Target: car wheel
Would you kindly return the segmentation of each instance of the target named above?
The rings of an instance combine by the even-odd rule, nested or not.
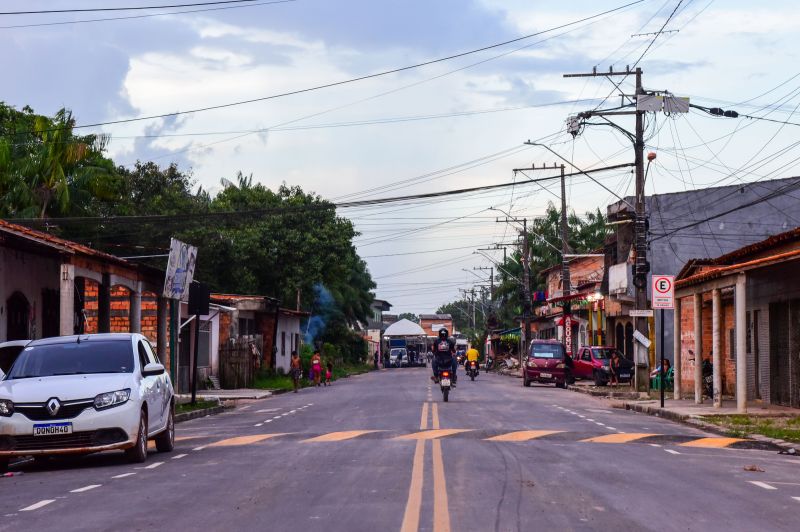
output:
[[[530,387],[531,383],[531,382],[527,377],[523,377],[523,383],[524,387]]]
[[[174,408],[170,407],[169,417],[166,429],[155,438],[156,449],[160,452],[171,452],[174,448]]]
[[[594,382],[596,386],[600,387],[605,386],[606,383],[598,371],[594,370]]]
[[[143,410],[141,414],[136,444],[131,448],[126,450],[125,452],[128,459],[131,463],[141,463],[145,461],[147,457],[147,423],[146,414]]]

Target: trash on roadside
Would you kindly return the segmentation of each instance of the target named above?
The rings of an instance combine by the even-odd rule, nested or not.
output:
[[[785,449],[780,451],[779,454],[786,455],[797,455],[797,453],[796,449],[792,448],[788,448],[790,449]]]
[[[11,477],[20,476],[24,474],[24,472],[20,471],[16,471],[18,472],[8,472],[1,475],[0,476],[5,477]]]
[[[765,471],[758,466],[756,465],[748,465],[743,468],[745,471],[756,472],[763,472]]]

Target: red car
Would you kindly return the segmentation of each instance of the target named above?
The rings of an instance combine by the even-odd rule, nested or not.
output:
[[[566,355],[565,348],[560,342],[553,340],[533,340],[523,370],[523,383],[527,388],[532,382],[555,383],[556,387],[565,388],[567,383],[573,381],[570,369],[571,362]]]
[[[584,346],[579,349],[574,356],[573,361],[573,374],[575,378],[594,380],[596,386],[604,386],[610,381],[610,361],[614,352],[619,353],[619,368],[618,381],[621,383],[630,383],[633,373],[633,364],[622,355],[616,348],[608,346]]]

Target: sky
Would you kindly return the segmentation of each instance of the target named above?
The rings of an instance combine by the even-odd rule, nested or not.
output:
[[[270,188],[293,184],[337,202],[414,194],[514,182],[516,186],[430,201],[338,209],[361,233],[355,242],[377,284],[376,296],[389,301],[396,312],[426,313],[461,296],[459,290],[488,283],[485,268],[503,256],[501,251],[476,251],[498,243],[515,243],[518,226],[495,221],[506,213],[531,219],[545,212],[548,202],[559,201],[557,181],[540,187],[512,169],[556,162],[556,157],[543,148],[523,144],[528,139],[541,141],[580,168],[587,169],[632,162],[630,141],[611,127],[588,126],[575,138],[564,129],[567,117],[585,109],[619,106],[621,98],[607,78],[564,78],[562,74],[623,69],[640,58],[645,89],[667,90],[698,105],[736,109],[739,113],[797,123],[800,95],[796,3],[789,0],[758,3],[730,0],[647,0],[600,17],[553,29],[624,5],[632,0],[555,2],[512,0],[300,0],[280,3],[257,2],[228,9],[175,14],[200,8],[124,12],[17,15],[1,14],[0,100],[20,108],[27,104],[45,115],[70,107],[81,125],[184,111],[289,92],[424,62],[539,33],[526,39],[463,57],[340,86],[211,111],[83,129],[111,134],[109,153],[119,165],[146,159],[191,170],[198,185],[215,193],[240,171]],[[687,114],[650,114],[647,149],[658,154],[648,177],[647,194],[661,193],[798,175],[800,127],[762,120],[719,118],[694,110]],[[578,214],[606,206],[633,189],[628,169],[594,174],[603,187],[581,175],[567,181],[567,202]],[[0,11],[139,6],[189,2],[144,0],[4,0]],[[620,88],[630,95],[633,77],[627,77]],[[631,130],[633,119],[622,117],[615,122]],[[89,22],[78,21],[118,17],[139,17]],[[550,171],[535,171],[536,177],[551,177]]]

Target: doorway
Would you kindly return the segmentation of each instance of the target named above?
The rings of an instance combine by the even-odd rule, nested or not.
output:
[[[18,291],[13,293],[6,303],[7,315],[7,340],[24,340],[29,339],[30,333],[30,305],[26,297]]]
[[[634,357],[634,344],[633,346],[634,337],[633,339],[634,329],[632,323],[628,322],[625,327],[625,356],[629,361],[633,361]]]

